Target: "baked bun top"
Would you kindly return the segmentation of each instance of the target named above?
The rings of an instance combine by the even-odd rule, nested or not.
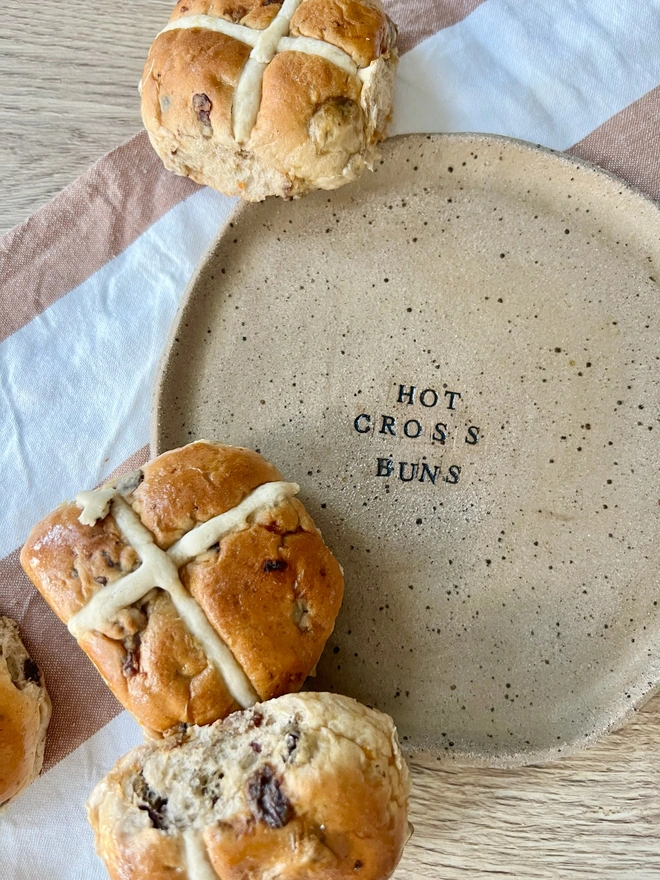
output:
[[[51,713],[51,706],[41,673],[37,665],[29,656],[20,638],[17,624],[8,617],[0,616],[0,807],[5,805],[33,780],[37,777],[42,767],[46,733]]]
[[[375,158],[374,145],[383,138],[391,110],[392,82],[397,59],[395,48],[396,29],[377,0],[285,0],[281,3],[268,0],[179,0],[168,24],[152,44],[141,81],[142,117],[153,144],[168,168],[233,195],[256,201],[272,194],[293,197],[315,188],[332,189],[356,177]]]
[[[276,468],[255,451],[200,441],[162,455],[142,468],[97,491],[78,494],[76,503],[63,504],[34,528],[21,554],[22,565],[41,593],[83,647],[117,696],[147,730],[157,734],[171,731],[181,724],[205,724],[257,701],[298,689],[317,662],[334,623],[343,596],[343,573],[296,495],[299,486],[284,481]]]
[[[393,873],[409,834],[408,813],[409,777],[391,718],[345,697],[319,693],[300,693],[269,701],[204,728],[191,728],[180,745],[139,747],[126,754],[91,794],[87,812],[95,832],[97,849],[113,879],[132,880],[178,876],[191,879],[217,876],[225,880],[349,880],[383,880]]]

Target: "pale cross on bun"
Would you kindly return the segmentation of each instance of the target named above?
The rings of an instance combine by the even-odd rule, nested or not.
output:
[[[140,85],[143,120],[151,142],[167,168],[224,192],[255,202],[273,194],[292,199],[314,189],[332,190],[356,178],[366,167],[372,167],[378,155],[376,145],[383,139],[391,113],[393,81],[397,62],[396,29],[377,0],[179,0],[170,20],[151,47]]]
[[[36,664],[29,656],[21,640],[16,622],[7,617],[0,616],[0,809],[5,806],[39,775],[42,767],[47,729],[51,714],[51,705],[41,672]]]
[[[252,450],[199,441],[163,454],[138,471],[59,507],[33,529],[21,554],[21,563],[30,578],[97,667],[115,695],[151,735],[175,733],[180,725],[208,723],[258,701],[299,689],[316,664],[333,627],[343,594],[343,574],[302,504],[295,497],[299,486],[284,481],[277,469]]]

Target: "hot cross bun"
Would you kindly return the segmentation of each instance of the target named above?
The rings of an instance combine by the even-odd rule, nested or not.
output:
[[[393,81],[397,60],[395,27],[376,0],[179,0],[166,28],[156,37],[148,56],[140,86],[143,121],[155,149],[168,169],[229,194],[255,202],[273,194],[292,199],[314,189],[332,190],[354,179],[377,158],[376,144],[383,139],[391,113]]]
[[[186,724],[208,724],[242,707],[298,689],[315,666],[333,626],[343,596],[343,573],[296,495],[299,486],[285,482],[275,467],[251,450],[202,441],[163,454],[141,469],[98,490],[78,494],[75,503],[62,504],[33,529],[21,553],[21,563],[30,578],[91,659],[119,701],[154,735],[174,733]]]
[[[408,814],[409,778],[391,718],[343,696],[317,693],[303,693],[275,699],[203,728],[190,728],[178,745],[149,744],[131,750],[93,790],[87,806],[99,853],[112,880],[163,880],[170,877],[194,880],[384,880],[392,875],[409,834]]]
[[[29,656],[21,640],[17,624],[9,618],[0,616],[0,808],[7,804],[37,777],[42,767],[47,729],[51,714],[51,703],[43,681],[43,677],[37,665]]]

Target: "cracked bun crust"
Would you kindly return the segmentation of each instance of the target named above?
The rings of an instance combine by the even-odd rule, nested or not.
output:
[[[200,441],[159,456],[141,470],[111,483],[120,507],[100,509],[93,524],[82,524],[80,503],[65,503],[34,527],[20,556],[23,568],[59,618],[67,624],[119,700],[150,734],[174,733],[181,724],[208,724],[246,705],[299,689],[314,667],[333,628],[343,595],[342,571],[301,503],[293,496],[257,503],[244,516],[239,513],[259,492],[272,486],[297,487],[286,483],[273,465],[251,450]],[[77,629],[75,620],[145,573],[145,564],[117,520],[122,510],[164,551],[201,533],[200,525],[226,514],[239,517],[220,538],[202,540],[201,549],[172,564],[165,553],[154,551],[172,567],[177,584],[169,592],[160,570],[135,595]],[[214,645],[220,645],[253,696],[241,704],[226,669],[214,659]],[[83,494],[103,498],[103,491]],[[183,613],[193,605],[194,617]]]
[[[163,880],[170,877],[195,880],[384,880],[392,875],[409,834],[407,813],[410,782],[391,718],[343,696],[319,693],[302,693],[268,701],[204,728],[190,728],[179,744],[148,744],[131,750],[93,790],[86,808],[95,834],[97,850],[113,880]]]
[[[47,728],[51,713],[51,704],[38,666],[29,656],[20,638],[17,624],[9,618],[0,616],[0,808],[7,804],[38,776],[42,766]]]
[[[332,190],[355,179],[378,158],[376,144],[384,138],[391,113],[393,81],[397,62],[395,27],[383,11],[379,0],[230,0],[179,0],[168,24],[151,46],[140,84],[142,117],[152,145],[168,169],[230,195],[257,202],[272,194],[291,199],[316,189]],[[270,26],[278,31],[267,46],[253,46]]]

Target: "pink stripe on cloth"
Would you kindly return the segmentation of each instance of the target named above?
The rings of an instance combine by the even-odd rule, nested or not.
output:
[[[84,281],[138,238],[145,230],[174,206],[200,188],[196,183],[166,171],[151,147],[146,132],[142,132],[104,157],[42,209],[0,240],[0,273],[2,300],[0,315],[0,341],[19,329],[57,300]]]
[[[573,155],[590,161],[612,172],[654,199],[660,200],[660,85],[612,117],[567,151]]]
[[[417,0],[413,3],[408,0],[384,0],[383,5],[385,10],[397,25],[399,30],[398,45],[400,55],[407,52],[425,38],[447,27],[454,25],[466,17],[485,0]]]

